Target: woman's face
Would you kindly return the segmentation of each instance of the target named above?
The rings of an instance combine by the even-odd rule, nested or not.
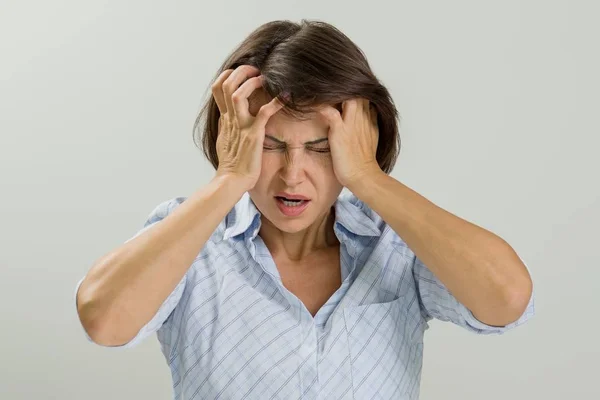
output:
[[[328,142],[328,125],[314,113],[309,120],[299,121],[279,112],[270,118],[266,125],[261,174],[255,186],[249,193],[260,212],[274,225],[280,230],[289,233],[300,232],[316,222],[320,223],[328,213],[343,188],[335,176]],[[250,112],[255,115],[259,108],[268,101],[260,91],[250,98]],[[287,195],[301,195],[307,199],[298,205],[284,201],[280,196]]]

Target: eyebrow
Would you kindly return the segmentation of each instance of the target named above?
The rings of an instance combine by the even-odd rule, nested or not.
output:
[[[324,137],[326,138],[315,139],[317,140],[308,141],[303,144],[307,145],[312,145],[320,143],[326,141],[328,141],[328,137]],[[280,144],[286,144],[286,142],[280,140],[270,135],[265,135],[265,137],[270,139]]]

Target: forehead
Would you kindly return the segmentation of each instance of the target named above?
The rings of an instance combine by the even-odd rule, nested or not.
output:
[[[328,127],[323,120],[315,113],[304,115],[307,117],[303,120],[298,120],[282,112],[278,112],[269,119],[266,126],[268,133],[279,138],[290,140],[299,136],[304,139],[308,137],[314,139],[327,136]],[[249,103],[249,111],[255,117],[261,107],[269,102],[273,99],[261,87],[253,92],[248,99]]]

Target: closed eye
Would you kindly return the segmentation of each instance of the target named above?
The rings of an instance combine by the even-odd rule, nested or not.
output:
[[[319,153],[330,153],[330,148],[326,145],[328,141],[324,140],[320,140],[318,144],[309,144],[304,147],[312,152]],[[269,141],[272,142],[272,141],[268,136],[267,139],[263,145],[263,150],[284,150],[288,147],[284,142],[283,144],[277,143],[269,143]]]
[[[268,150],[274,150],[285,149],[285,146],[275,145],[263,145],[263,149]]]
[[[308,148],[312,151],[320,153],[328,153],[330,152],[330,148]]]
[[[328,153],[330,152],[330,148],[321,148],[307,147],[310,151],[318,153]],[[283,146],[263,145],[263,149],[266,150],[285,150],[285,148],[287,147]]]

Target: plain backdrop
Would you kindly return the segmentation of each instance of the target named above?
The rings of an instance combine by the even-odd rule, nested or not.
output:
[[[214,172],[192,141],[192,124],[209,91],[210,80],[228,53],[256,27],[273,19],[319,19],[336,25],[364,50],[374,71],[391,92],[401,116],[402,153],[392,175],[444,209],[492,231],[508,241],[530,267],[536,290],[536,316],[524,325],[501,336],[480,336],[436,319],[426,333],[421,399],[600,399],[597,382],[599,347],[598,335],[600,190],[599,185],[600,34],[598,2],[592,1],[344,1],[45,1],[1,1],[0,5],[0,219],[0,399],[171,399],[171,376],[155,335],[134,349],[116,352],[87,342],[76,315],[73,299],[75,285],[97,259],[135,234],[156,204],[176,196],[188,196],[211,180]]]

